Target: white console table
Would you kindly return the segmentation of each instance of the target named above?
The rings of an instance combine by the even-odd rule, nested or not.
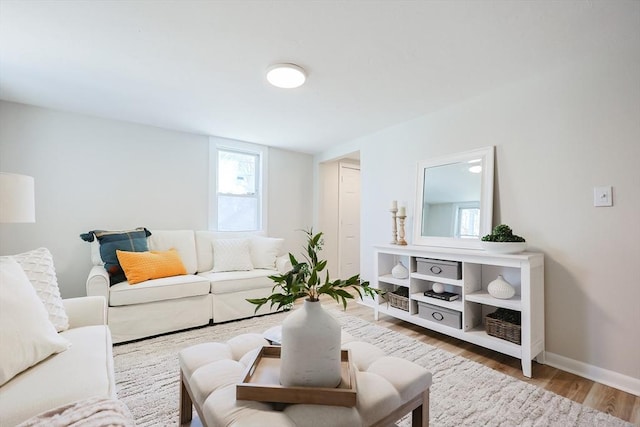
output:
[[[381,296],[376,297],[374,307],[376,321],[381,313],[521,359],[522,372],[527,378],[532,376],[532,358],[544,364],[545,341],[544,336],[544,258],[542,254],[527,252],[516,254],[494,254],[481,250],[456,249],[422,246],[379,245],[374,248],[375,257],[373,286],[390,292],[407,287],[409,296],[408,311],[393,307]],[[519,345],[503,339],[488,335],[485,331],[485,316],[499,308],[504,308],[521,312],[521,341]],[[461,279],[449,279],[417,272],[417,258],[461,262]],[[419,314],[419,302],[459,312],[462,320],[460,329],[423,318]],[[516,295],[508,300],[493,298],[487,291],[487,285],[501,275],[516,288]],[[446,290],[461,295],[456,301],[446,301],[424,296],[424,292],[430,289],[435,282],[444,284]],[[390,273],[399,260],[410,271],[407,279],[395,279]]]

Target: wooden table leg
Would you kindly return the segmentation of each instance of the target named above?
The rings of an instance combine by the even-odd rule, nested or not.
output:
[[[180,387],[180,399],[179,410],[180,426],[190,422],[192,419],[192,401],[190,396],[185,385],[185,380],[183,374],[181,370]]]
[[[423,401],[421,405],[412,411],[412,427],[429,427],[429,388],[423,394]]]

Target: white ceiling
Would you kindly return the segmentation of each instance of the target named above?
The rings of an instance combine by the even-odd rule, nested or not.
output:
[[[236,1],[14,1],[0,0],[0,99],[201,134],[219,136],[312,153],[320,152],[334,145],[437,110],[492,89],[543,72],[574,59],[599,52],[638,36],[638,4],[637,0],[587,1]],[[267,67],[276,62],[294,62],[308,70],[308,81],[302,88],[285,90],[268,86],[264,74]]]

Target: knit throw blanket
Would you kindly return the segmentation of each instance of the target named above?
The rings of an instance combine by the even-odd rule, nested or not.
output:
[[[113,399],[95,397],[88,399],[79,401],[42,413],[23,422],[17,427],[102,427],[106,426],[121,427],[134,427],[135,423],[129,410],[125,404],[120,401]]]

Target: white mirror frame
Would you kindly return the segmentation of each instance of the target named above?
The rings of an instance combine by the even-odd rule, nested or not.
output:
[[[420,245],[456,248],[481,249],[480,238],[485,235],[490,233],[492,228],[494,173],[494,147],[490,146],[461,153],[431,159],[419,162],[417,173],[417,194],[415,206],[413,238],[413,244]],[[470,161],[478,158],[482,159],[480,210],[480,236],[476,239],[468,239],[448,237],[422,236],[424,181],[425,169],[432,167]]]

